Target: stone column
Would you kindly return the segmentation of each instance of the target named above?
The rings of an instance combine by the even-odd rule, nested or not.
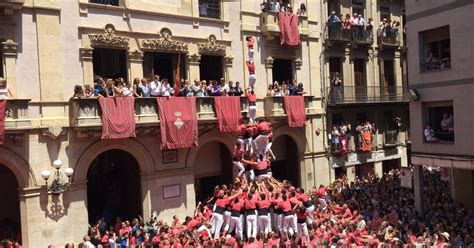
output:
[[[4,76],[7,81],[8,89],[9,89],[11,93],[13,98],[17,98],[18,97],[16,93],[17,92],[16,87],[16,68],[17,50],[17,46],[18,44],[14,42],[15,41],[9,39],[5,42],[2,43],[3,49],[3,54],[5,65],[5,69]]]
[[[225,56],[227,57],[224,57],[224,64],[225,68],[224,73],[225,71],[225,77],[226,81],[228,81],[232,79],[231,76],[231,71],[233,64],[233,57],[229,56]]]
[[[273,84],[273,75],[272,77],[273,69],[273,65],[274,59],[272,57],[268,57],[265,59],[265,63],[267,82],[267,86],[271,84]]]
[[[421,214],[423,213],[423,207],[424,203],[423,194],[423,185],[424,187],[423,178],[423,170],[422,166],[416,165],[414,165],[413,170],[413,182],[415,201],[415,207],[417,211]]]
[[[354,72],[353,64],[353,60],[351,57],[350,52],[350,48],[345,48],[343,67],[343,80],[342,84],[343,90],[342,89],[343,93],[342,101],[344,101],[344,99],[352,99],[355,97],[354,93],[354,77],[353,70]]]
[[[93,48],[80,48],[80,53],[83,71],[83,84],[92,84],[94,80],[93,65]]]
[[[376,174],[377,175],[380,177],[383,175],[383,162],[381,161],[376,161],[378,162],[374,162],[374,171]]]
[[[133,79],[137,77],[141,79],[142,77],[143,79],[143,52],[136,50],[134,51],[128,52],[129,70],[128,76],[129,78],[129,82],[133,82]]]
[[[402,72],[401,61],[401,57],[400,50],[396,50],[394,53],[394,76],[395,80],[396,92],[397,96],[402,96],[400,95],[404,92],[402,90],[403,82],[402,78],[403,78]]]
[[[190,81],[196,80],[194,79],[200,80],[200,72],[199,68],[201,56],[198,54],[194,54],[192,55],[187,55],[186,58],[187,61],[186,66],[187,74]]]
[[[298,82],[299,84],[299,79],[300,81],[302,77],[301,73],[302,73],[301,69],[302,65],[302,59],[300,58],[298,58],[293,61],[294,67],[294,82],[296,79],[296,86]]]

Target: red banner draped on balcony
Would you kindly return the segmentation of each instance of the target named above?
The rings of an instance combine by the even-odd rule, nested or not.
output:
[[[372,148],[372,137],[370,132],[363,132],[361,135],[361,150],[364,152],[370,152]]]
[[[215,108],[219,126],[219,130],[223,132],[233,132],[237,131],[237,128],[239,124],[239,119],[241,115],[240,110],[241,112],[240,105],[240,97],[236,96],[237,97],[214,97]]]
[[[306,112],[305,108],[304,97],[302,96],[285,96],[284,99],[284,104],[286,115],[287,113],[288,125],[291,127],[304,127],[306,119]]]
[[[161,140],[162,138],[161,147],[163,149],[167,149],[190,148],[198,145],[198,126],[196,108],[196,97],[159,97],[157,98],[161,131]]]
[[[280,44],[283,45],[285,44],[289,46],[296,46],[300,45],[300,35],[299,31],[298,26],[299,21],[298,16],[290,13],[283,12],[279,12],[278,15],[278,24],[280,31]]]
[[[7,101],[5,100],[0,100],[0,145],[3,144],[4,139],[5,125],[5,114]]]
[[[134,97],[101,97],[99,99],[98,98],[102,113],[102,134],[101,139],[117,139],[124,138],[135,137],[135,122]]]
[[[348,154],[348,137],[345,135],[341,136],[340,135],[339,139],[341,147],[340,151],[340,155],[345,156]]]

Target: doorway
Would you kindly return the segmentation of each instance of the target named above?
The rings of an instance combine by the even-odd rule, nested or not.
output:
[[[358,102],[361,101],[366,101],[368,100],[367,96],[367,89],[365,67],[365,60],[363,59],[354,59],[354,80],[356,99]]]
[[[16,177],[10,169],[3,165],[0,165],[0,193],[4,204],[0,204],[0,230],[2,230],[2,233],[0,233],[0,240],[9,239],[13,242],[17,241],[20,242],[22,237],[21,232],[21,224],[20,205],[18,193],[18,188],[19,186]]]
[[[300,165],[298,157],[298,151],[296,142],[288,135],[283,135],[278,137],[273,142],[272,149],[276,157],[274,161],[271,162],[271,168],[273,177],[279,180],[288,180],[295,186],[300,186]]]
[[[121,150],[110,150],[101,154],[94,160],[89,168],[87,175],[87,205],[90,225],[95,225],[99,219],[103,217],[108,225],[115,223],[115,219],[119,217],[125,220],[130,220],[142,215],[142,211],[139,169],[138,163],[132,155],[125,151]]]
[[[206,80],[208,83],[210,80],[214,80],[218,81],[222,78],[224,74],[223,71],[223,57],[221,56],[207,55],[202,55],[201,58],[199,67],[201,80]]]
[[[109,79],[115,79],[121,77],[127,80],[127,73],[126,52],[125,50],[115,49],[98,48],[94,48],[93,55],[93,64],[94,76],[98,76]]]
[[[159,75],[161,79],[169,79],[170,85],[174,85],[177,70],[179,70],[179,74],[180,78],[186,78],[186,69],[185,65],[184,56],[178,53],[165,53],[149,52],[144,53],[143,70],[143,76],[152,80],[154,75]]]
[[[232,184],[233,175],[232,177],[233,171],[232,159],[230,151],[223,143],[216,141],[211,141],[200,147],[194,160],[195,190],[196,202],[203,202],[213,196],[215,186],[225,184]]]
[[[366,178],[370,175],[368,174],[373,174],[374,172],[374,163],[361,163],[363,164],[356,165],[356,175],[359,179]]]
[[[293,83],[293,67],[292,60],[288,59],[275,59],[273,63],[273,67],[272,72],[273,81],[277,81],[280,85],[285,81],[287,81]]]
[[[394,68],[394,61],[392,60],[384,60],[383,63],[383,73],[381,77],[384,81],[383,82],[383,92],[382,92],[384,96],[393,97],[396,93],[395,81]]]

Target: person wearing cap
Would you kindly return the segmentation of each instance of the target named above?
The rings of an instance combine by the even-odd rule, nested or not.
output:
[[[335,11],[331,11],[331,13],[327,20],[328,31],[329,37],[330,38],[334,36],[337,29],[337,24],[339,24],[341,23],[341,19],[337,16]]]
[[[447,247],[449,240],[449,233],[445,232],[440,232],[442,233],[439,233],[438,237],[435,242],[435,248],[442,248]]]

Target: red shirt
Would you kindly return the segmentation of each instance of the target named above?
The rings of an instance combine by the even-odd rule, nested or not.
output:
[[[296,196],[296,198],[300,201],[304,203],[308,201],[309,199],[309,198],[306,194],[302,193],[297,193]]]
[[[195,218],[191,220],[187,223],[187,227],[189,231],[190,230],[195,229],[193,228],[202,222],[198,219]]]
[[[318,188],[317,193],[320,198],[324,198],[326,195],[326,190],[324,187],[319,189]]]
[[[231,210],[234,211],[241,211],[243,206],[241,205],[243,205],[243,201],[242,200],[238,200],[240,201],[236,203],[233,201],[232,200],[231,206]]]
[[[350,209],[348,208],[347,208],[344,213],[343,216],[343,218],[347,218],[352,217],[352,214]]]
[[[217,205],[215,206],[222,208],[226,208],[226,206],[228,203],[229,201],[227,196],[226,198],[220,199],[217,200],[215,204]]]
[[[247,129],[245,125],[242,124],[238,126],[237,129],[237,135],[240,136],[244,136]]]
[[[245,209],[251,210],[252,209],[256,209],[256,205],[258,201],[255,196],[255,195],[251,198],[253,199],[248,199],[248,196],[245,200],[245,204],[244,202]]]
[[[249,72],[250,75],[255,74],[255,64],[250,63],[250,61],[248,61],[246,62]]]
[[[253,38],[251,38],[247,40],[247,47],[249,48],[253,48],[255,42]]]
[[[287,201],[280,201],[278,205],[278,209],[279,207],[283,212],[287,212],[291,210],[292,209],[291,204],[289,200],[285,200]]]
[[[266,159],[260,162],[256,162],[256,164],[252,164],[252,168],[255,170],[263,170],[267,169],[270,165],[270,161]]]
[[[299,211],[297,211],[296,214],[297,218],[301,220],[306,220],[307,215],[306,211],[302,213]]]
[[[256,103],[256,95],[254,94],[252,94],[248,92],[246,92],[246,97],[248,98],[248,102],[251,103]]]
[[[270,126],[268,122],[263,121],[259,123],[258,126],[259,131],[265,131],[269,132],[270,130]]]
[[[299,203],[299,200],[295,197],[291,197],[289,200],[292,206],[293,207]]]
[[[269,208],[271,204],[270,199],[269,201],[267,197],[265,200],[261,200],[260,198],[260,202],[259,200],[257,204],[258,209],[265,209]]]

